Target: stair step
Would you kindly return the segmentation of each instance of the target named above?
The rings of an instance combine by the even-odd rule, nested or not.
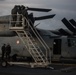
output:
[[[24,38],[22,38],[23,35],[25,37],[25,36],[28,36],[26,37],[27,43],[29,44],[27,46],[28,46],[27,48],[29,49],[29,50],[36,63],[46,63],[46,59],[42,51],[41,50],[38,46],[36,42],[32,36],[29,31],[29,33],[23,29],[23,27],[11,27],[10,29],[12,30],[16,30],[16,31],[19,37],[21,38],[21,40],[23,40],[24,42],[26,42],[26,41],[24,41]],[[25,35],[25,36],[24,35]],[[28,40],[27,39],[28,39]],[[24,44],[25,44],[25,43]],[[29,47],[29,48],[28,48]]]
[[[23,30],[25,28],[23,27],[9,27],[9,29],[14,30]]]

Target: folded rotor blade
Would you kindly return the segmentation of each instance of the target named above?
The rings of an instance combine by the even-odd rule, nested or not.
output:
[[[41,20],[53,18],[55,15],[54,13],[54,15],[50,15],[38,17],[34,17],[35,20]]]
[[[59,28],[59,32],[63,35],[71,36],[71,34],[65,30],[61,28],[60,30]]]
[[[69,20],[72,25],[76,27],[76,23],[75,20],[71,19],[72,20]]]
[[[52,10],[53,9],[49,9],[39,8],[31,8],[27,7],[27,10],[36,11],[44,12],[48,12]]]
[[[74,33],[76,33],[76,29],[70,24],[66,18],[63,18],[62,21],[67,28]]]

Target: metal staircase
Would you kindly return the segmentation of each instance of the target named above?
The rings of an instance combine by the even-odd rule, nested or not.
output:
[[[9,29],[16,32],[17,34],[24,44],[26,48],[29,52],[33,58],[35,62],[36,65],[41,66],[47,66],[49,63],[47,56],[47,49],[49,49],[49,48],[43,40],[39,34],[34,26],[32,27],[29,22],[25,17],[21,15],[22,17],[22,21],[20,21],[22,23],[21,26],[17,26],[16,23],[12,28],[12,25],[11,25],[13,21],[10,21],[10,25]],[[40,47],[39,47],[36,41],[33,37],[31,33],[30,32],[30,28],[34,34],[39,41],[42,45],[46,51],[46,55],[45,56],[44,51],[43,53]],[[28,26],[27,27],[27,28],[24,27]],[[19,22],[19,21],[15,21],[18,22]],[[17,16],[18,16],[18,15],[17,14]],[[19,14],[19,16],[20,16],[20,15]],[[25,22],[26,22],[26,23],[25,24]]]

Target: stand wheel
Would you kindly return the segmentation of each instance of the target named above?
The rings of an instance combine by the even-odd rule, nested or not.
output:
[[[6,67],[7,65],[7,61],[2,61],[1,64],[2,67]]]

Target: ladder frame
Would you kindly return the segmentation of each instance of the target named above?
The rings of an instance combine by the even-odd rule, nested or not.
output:
[[[37,35],[38,34],[42,41],[43,41],[43,43],[41,42],[41,44],[44,46],[44,48],[46,49],[45,46],[46,45],[46,47],[50,50],[49,47],[47,45],[44,40],[42,38],[39,34],[34,26],[35,31],[36,31],[36,33],[34,31],[30,24],[29,24],[28,20],[23,15],[24,19],[22,20],[22,28],[21,29],[19,29],[20,27],[18,28],[18,30],[16,30],[17,28],[16,28],[16,24],[15,27],[9,27],[9,29],[14,30],[18,34],[19,37],[22,37],[18,34],[18,31],[23,31],[26,34],[26,32],[24,31],[24,19],[25,19],[27,22],[26,22],[30,28],[31,28],[34,33],[37,37],[40,42],[40,40]],[[47,60],[47,50],[46,50],[46,60]],[[20,38],[25,45],[25,42]],[[29,53],[32,55],[29,50]],[[11,25],[11,22],[10,22],[10,25]],[[34,60],[34,57],[32,56]],[[27,46],[25,46],[27,48]],[[28,37],[28,36],[25,36]],[[37,63],[36,61],[35,62]],[[36,33],[38,33],[36,34]],[[44,45],[44,44],[46,44]],[[12,21],[13,22],[13,21]],[[44,44],[43,44],[44,43]],[[42,50],[41,51],[42,51]],[[47,63],[47,62],[46,63]]]

